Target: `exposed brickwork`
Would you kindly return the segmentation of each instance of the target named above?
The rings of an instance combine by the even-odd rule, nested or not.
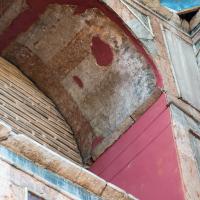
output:
[[[0,118],[9,124],[13,129],[17,133],[22,133],[27,135],[35,140],[57,152],[66,157],[73,160],[81,165],[81,160],[80,156],[72,131],[69,126],[62,117],[56,109],[54,104],[34,86],[34,84],[29,80],[15,67],[4,60],[5,59],[0,58],[0,98]]]

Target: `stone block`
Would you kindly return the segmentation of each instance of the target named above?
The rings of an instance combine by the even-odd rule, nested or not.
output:
[[[12,183],[11,181],[7,180],[1,178],[0,181],[0,186],[1,184],[0,191],[0,199],[3,200],[21,200],[25,199],[25,189]]]
[[[83,187],[87,189],[97,195],[100,195],[104,189],[106,185],[106,181],[102,179],[94,174],[84,169],[82,169],[80,174],[79,175],[77,180],[77,184],[78,184]]]
[[[0,123],[0,141],[7,139],[9,136],[11,129],[10,127],[2,123]]]
[[[45,168],[50,170],[74,182],[75,182],[77,177],[81,170],[81,168],[77,165],[66,159],[51,151],[46,149],[46,148],[27,137],[23,135],[17,135],[13,133],[12,134],[7,140],[1,142],[1,144],[7,147],[17,153],[25,157],[41,166],[45,167]]]
[[[125,193],[124,192],[123,190],[112,184],[108,183],[105,188],[103,192],[101,197],[105,200],[137,200],[136,198],[129,194]]]
[[[190,30],[190,24],[187,22],[189,21],[183,20],[181,24],[183,30],[187,32],[191,31]]]
[[[158,0],[140,0],[141,4],[142,3],[157,13],[161,15],[168,20],[171,19],[172,15],[173,17],[173,12],[172,12],[166,8],[160,5],[160,1]]]
[[[172,22],[179,27],[181,26],[181,20],[178,14],[174,13],[173,14],[170,20]]]
[[[134,120],[137,121],[135,120],[139,119],[139,117],[143,115],[147,109],[151,107],[151,105],[153,105],[160,96],[162,93],[160,89],[156,88],[150,97],[146,100],[144,104],[143,104],[131,115]]]
[[[200,9],[195,16],[191,19],[190,24],[190,29],[192,30],[197,26],[200,24]]]
[[[195,200],[199,199],[200,193],[200,187],[199,189],[200,182],[199,169],[198,171],[197,162],[194,152],[192,148],[192,144],[191,139],[192,135],[190,135],[192,129],[192,132],[198,133],[200,132],[199,123],[198,121],[192,119],[191,117],[175,106],[171,105],[170,107],[172,116],[173,127],[173,131],[176,144],[177,148],[177,152],[179,157],[179,164],[181,172],[181,175],[185,190],[185,195],[186,199],[191,200],[195,199]]]

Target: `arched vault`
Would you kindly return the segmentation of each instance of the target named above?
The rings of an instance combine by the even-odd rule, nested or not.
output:
[[[157,70],[152,60],[139,41],[132,34],[117,15],[102,3],[96,0],[48,0],[44,1],[38,0],[27,0],[25,8],[2,33],[0,36],[1,42],[0,49],[4,57],[16,65],[48,96],[53,100],[64,117],[71,126],[73,130],[83,157],[86,163],[91,158],[95,159],[123,133],[136,119],[137,114],[144,112],[152,100],[158,96],[160,88],[162,84]]]

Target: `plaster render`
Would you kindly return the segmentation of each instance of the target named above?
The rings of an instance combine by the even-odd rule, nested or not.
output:
[[[48,186],[41,181],[12,166],[0,159],[0,182],[1,186],[0,191],[0,196],[1,200],[23,200],[21,199],[27,200],[27,195],[28,197],[27,191],[28,193],[27,187],[28,187],[30,191],[45,199],[52,200],[70,200],[75,199],[69,195],[60,193],[60,192],[54,189],[50,186]]]
[[[185,199],[190,200],[198,200],[200,196],[200,187],[199,189],[200,181],[200,173],[197,166],[197,162],[195,158],[194,153],[192,150],[191,142],[189,136],[190,138],[190,133],[191,129],[194,132],[199,133],[200,131],[200,124],[199,122],[194,120],[174,105],[172,104],[170,107],[171,111],[173,130],[176,144],[177,148],[177,152],[179,157],[181,174],[182,174],[183,183],[185,190]]]
[[[165,29],[164,34],[165,32],[166,40],[166,46],[168,47],[169,51],[169,56],[171,60],[172,66],[172,68],[174,72],[174,77],[177,82],[177,85],[180,90],[180,92],[179,97],[183,98],[183,99],[191,104],[200,111],[200,104],[199,99],[200,91],[199,93],[200,83],[200,76],[199,69],[197,65],[196,59],[194,51],[192,44],[190,44],[183,40],[175,34],[170,31],[171,30]]]
[[[53,4],[48,6],[46,10],[34,24],[25,32],[20,34],[3,53],[4,57],[14,63],[29,77],[34,81],[43,92],[53,100],[73,130],[83,157],[87,163],[91,157],[95,159],[127,129],[132,124],[122,125],[131,120],[131,115],[144,105],[149,98],[154,95],[156,89],[162,85],[158,72],[150,58],[140,44],[133,36],[129,36],[102,12],[98,9],[88,9],[84,12],[80,14],[73,14],[77,11],[73,6]]]
[[[0,33],[4,31],[12,22],[17,16],[27,8],[27,5],[25,0],[18,0],[14,1],[10,0],[5,0],[7,1],[0,1],[0,19]]]

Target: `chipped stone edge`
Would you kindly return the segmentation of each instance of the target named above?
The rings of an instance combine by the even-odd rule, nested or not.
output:
[[[195,199],[199,199],[200,190],[199,189],[200,180],[200,176],[195,156],[194,155],[191,144],[190,145],[189,133],[194,132],[199,133],[199,122],[195,117],[190,114],[190,111],[183,109],[183,105],[178,105],[177,102],[172,102],[172,101],[169,96],[167,101],[171,100],[168,105],[170,109],[170,111],[172,126],[174,141],[176,145],[178,160],[179,168],[180,170],[182,187],[184,192],[184,199],[191,200]],[[181,104],[181,100],[178,100],[178,103]]]
[[[116,142],[119,137],[123,135],[141,116],[155,103],[162,94],[162,92],[160,88],[155,87],[151,95],[148,97],[147,98],[144,103],[137,108],[131,115],[127,117],[111,136],[107,137],[105,141],[104,139],[103,142],[97,146],[95,150],[92,151],[92,158],[94,161],[107,150],[110,146]]]
[[[170,105],[174,105],[178,108],[183,112],[196,121],[200,122],[200,111],[199,111],[195,108],[193,107],[188,103],[184,101],[180,98],[178,98],[172,95],[168,94],[166,95],[167,99],[167,102],[170,107]]]
[[[103,199],[108,200],[137,200],[136,198],[117,187],[107,182],[94,174],[83,168],[64,158],[56,153],[45,147],[28,137],[22,134],[18,134],[14,133],[10,127],[2,121],[0,121],[0,145],[5,147],[17,154],[33,162],[43,168],[51,171],[62,177],[67,179],[80,186],[84,188],[88,191],[98,196]],[[113,192],[108,195],[108,190]],[[114,196],[112,198],[113,194],[119,194]]]
[[[169,26],[174,28],[179,32],[180,32],[186,36],[190,36],[189,33],[185,32],[182,28],[180,22],[181,24],[181,20],[180,20],[178,15],[176,11],[171,10],[165,7],[160,4],[159,0],[155,0],[157,1],[153,4],[152,3],[150,0],[148,4],[148,2],[144,0],[127,0],[129,1],[140,6],[141,7],[146,10],[150,13],[157,17],[162,21],[166,22]]]

